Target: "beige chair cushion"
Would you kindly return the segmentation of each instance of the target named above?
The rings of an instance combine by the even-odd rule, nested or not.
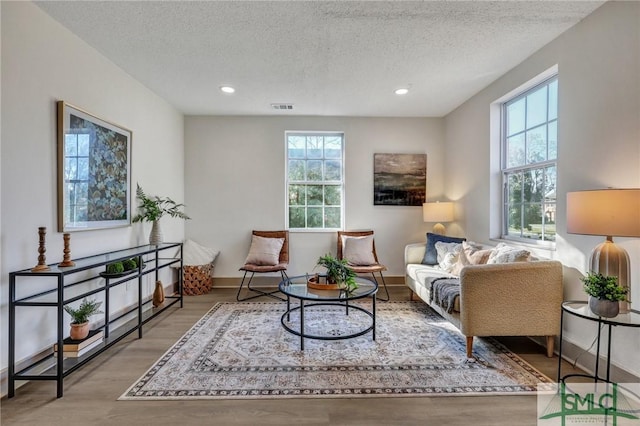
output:
[[[349,264],[359,266],[367,266],[376,264],[375,257],[373,251],[373,235],[358,237],[343,237],[344,247],[344,252],[343,257],[347,260]]]
[[[284,243],[284,238],[267,238],[253,235],[250,250],[245,262],[247,264],[266,266],[270,266],[277,265],[279,261],[279,256]]]

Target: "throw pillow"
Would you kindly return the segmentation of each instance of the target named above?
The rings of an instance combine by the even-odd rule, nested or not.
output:
[[[530,256],[530,252],[526,250],[513,247],[507,245],[503,243],[499,243],[492,251],[487,261],[487,264],[514,263],[515,262],[528,261]]]
[[[192,240],[188,239],[183,243],[183,265],[188,266],[193,265],[198,266],[213,263],[219,254],[219,250],[214,249],[203,246]]]
[[[254,235],[252,237],[252,241],[248,256],[245,261],[245,264],[250,264],[262,266],[272,266],[278,264],[280,252],[284,243],[284,238],[267,238]]]
[[[375,257],[373,253],[373,235],[358,237],[348,237],[343,240],[343,245],[344,249],[343,256],[348,262],[350,264],[356,266],[367,266],[376,264]]]
[[[448,237],[440,234],[426,233],[426,248],[425,255],[422,261],[422,264],[430,265],[434,265],[438,264],[437,255],[437,251],[434,245],[438,242],[453,243],[461,243],[467,239],[463,238]]]
[[[486,264],[491,253],[492,253],[492,249],[482,249],[481,245],[472,242],[462,241],[462,249],[458,257],[458,260],[451,272],[456,275],[460,275],[462,268],[469,265],[473,265]]]
[[[460,243],[447,243],[438,241],[435,245],[437,253],[438,266],[439,264],[440,268],[447,272],[451,272],[458,261],[458,259],[462,246]]]

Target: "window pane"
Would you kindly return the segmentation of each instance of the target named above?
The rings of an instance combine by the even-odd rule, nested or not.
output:
[[[305,207],[290,207],[289,210],[289,227],[294,228],[304,228],[306,224],[305,223]]]
[[[508,184],[507,202],[510,204],[516,203],[520,203],[522,200],[522,175],[519,173],[509,175],[507,180]]]
[[[305,179],[305,160],[289,160],[289,181],[301,181]]]
[[[69,181],[70,180],[77,180],[78,176],[77,157],[70,158],[68,157],[64,159],[66,164],[65,167],[65,180]]]
[[[65,157],[77,156],[77,135],[73,134],[66,134],[65,137]]]
[[[294,136],[290,135],[288,138],[288,158],[305,158],[305,136]]]
[[[308,192],[307,205],[323,205],[323,186],[319,185],[307,185]]]
[[[558,92],[558,84],[557,80],[549,84],[549,115],[548,119],[550,120],[557,119]]]
[[[527,131],[526,135],[527,164],[546,161],[547,146],[546,141],[546,125]]]
[[[556,172],[556,166],[552,166],[545,169],[544,178],[544,196],[545,202],[556,202],[556,179],[557,181]]]
[[[507,163],[506,167],[509,168],[520,166],[525,164],[525,139],[524,132],[508,139],[507,142]]]
[[[323,150],[323,136],[308,136],[306,145],[307,149],[307,158],[322,158]]]
[[[330,228],[341,228],[340,215],[340,207],[325,207],[325,227]]]
[[[306,186],[302,185],[289,185],[289,204],[293,206],[297,206],[299,205],[304,206],[306,201],[305,196],[305,192]]]
[[[526,127],[529,128],[539,125],[547,121],[547,87],[545,85],[526,97],[527,102]]]
[[[525,130],[525,100],[524,98],[512,103],[507,106],[507,136],[511,136],[515,133],[521,132]]]
[[[543,198],[544,194],[544,173],[543,169],[537,169],[535,170],[528,171],[523,174],[524,182],[524,202],[541,202]]]
[[[81,180],[88,180],[89,178],[89,161],[87,157],[82,157],[78,158],[78,179]]]
[[[322,207],[309,207],[307,210],[308,223],[307,226],[309,228],[323,228],[323,211]]]
[[[81,156],[89,156],[90,139],[90,135],[88,134],[82,134],[78,135],[78,155]]]
[[[524,209],[524,220],[523,237],[533,239],[542,239],[542,213],[541,204],[525,204]]]
[[[548,124],[548,159],[553,160],[557,159],[557,120]]]
[[[326,160],[325,163],[325,180],[332,181],[341,180],[341,160]]]
[[[325,195],[325,205],[330,206],[341,206],[341,187],[336,185],[328,185],[324,187]]]
[[[334,137],[326,137],[325,140],[324,151],[325,149],[325,158],[341,158],[342,150],[342,138],[336,136]]]
[[[307,179],[305,180],[312,181],[318,181],[322,180],[322,166],[323,162],[320,160],[307,160],[306,165],[307,163]]]
[[[508,215],[507,234],[511,236],[521,236],[521,220],[522,208],[521,204],[517,204],[513,205],[510,205],[508,209]]]

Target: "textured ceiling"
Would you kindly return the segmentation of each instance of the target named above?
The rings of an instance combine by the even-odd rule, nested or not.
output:
[[[242,1],[169,1],[105,2],[87,1],[37,2],[39,7],[123,69],[184,113],[190,115],[303,115],[436,117],[445,115],[600,6],[604,1],[501,1],[353,2],[297,1],[256,2]],[[275,111],[270,103],[294,103],[293,111]],[[218,87],[224,84],[233,85],[238,90],[232,95],[221,94]],[[410,85],[411,93],[402,97],[393,94],[393,89]]]

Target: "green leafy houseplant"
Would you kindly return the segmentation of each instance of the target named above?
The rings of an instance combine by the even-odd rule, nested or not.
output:
[[[617,284],[617,277],[613,276],[605,276],[600,273],[589,272],[585,277],[581,278],[581,280],[584,284],[584,289],[587,294],[597,299],[613,301],[621,301],[625,300],[627,292],[626,288],[622,287]]]
[[[347,264],[347,259],[338,259],[329,254],[325,254],[324,256],[320,256],[317,262],[317,266],[324,266],[327,270],[327,277],[329,282],[331,282],[344,285],[344,289],[349,293],[359,287],[355,280],[356,274]]]
[[[65,311],[72,317],[72,324],[83,324],[88,322],[90,317],[94,315],[102,313],[99,309],[102,303],[98,301],[94,300],[87,300],[85,297],[77,309],[76,309],[69,305],[64,306]]]
[[[135,222],[145,221],[152,222],[156,221],[166,214],[172,217],[176,217],[187,220],[191,218],[180,209],[184,207],[184,204],[178,204],[169,197],[147,196],[139,184],[137,185],[136,196],[140,202],[137,213],[132,220],[135,224]]]

